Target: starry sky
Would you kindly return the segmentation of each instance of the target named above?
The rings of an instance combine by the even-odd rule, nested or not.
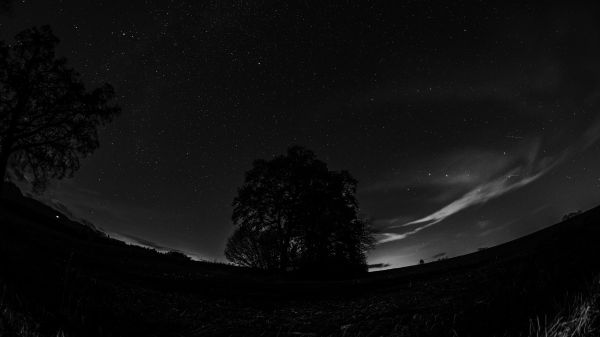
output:
[[[0,5],[0,39],[9,40],[22,29],[49,23],[61,41],[58,50],[80,74],[90,88],[108,81],[115,87],[124,114],[101,131],[101,147],[85,160],[74,178],[54,183],[42,198],[78,218],[89,220],[112,236],[139,244],[180,250],[200,259],[224,261],[223,248],[231,231],[231,202],[253,160],[279,154],[294,143],[310,148],[333,169],[348,169],[359,181],[358,197],[362,212],[372,219],[380,243],[369,255],[369,263],[397,267],[470,252],[505,242],[555,223],[567,212],[592,208],[600,203],[600,7],[594,1],[561,4],[529,2],[397,1],[385,3],[343,1],[283,3],[251,1],[99,1],[69,0],[57,1],[2,1]]]

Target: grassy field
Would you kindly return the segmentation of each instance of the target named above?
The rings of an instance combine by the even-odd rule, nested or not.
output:
[[[0,336],[594,336],[599,294],[596,275],[600,275],[600,207],[569,220],[509,243],[464,256],[417,266],[371,273],[353,279],[337,280],[320,280],[263,273],[225,265],[190,261],[175,254],[171,256],[112,240],[93,228],[71,221],[56,211],[30,199],[4,200],[0,208]]]

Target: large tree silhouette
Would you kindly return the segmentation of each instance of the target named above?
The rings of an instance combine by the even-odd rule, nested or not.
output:
[[[227,244],[225,254],[228,259],[236,264],[258,268],[287,270],[291,269],[334,270],[366,270],[365,254],[374,242],[367,222],[359,217],[357,201],[355,197],[357,181],[346,171],[330,171],[325,163],[317,159],[312,151],[296,146],[288,149],[287,154],[275,157],[271,160],[256,160],[251,170],[246,173],[245,181],[233,203],[234,208],[232,219],[236,229]]]
[[[4,180],[10,171],[12,179],[26,180],[32,184],[35,191],[42,191],[51,178],[60,179],[73,174],[80,166],[79,158],[90,154],[99,146],[97,128],[112,119],[120,110],[117,106],[110,103],[114,96],[113,88],[107,84],[90,91],[86,89],[78,73],[67,66],[66,59],[56,57],[55,48],[59,41],[48,26],[26,30],[16,35],[13,43],[0,42],[0,177]]]

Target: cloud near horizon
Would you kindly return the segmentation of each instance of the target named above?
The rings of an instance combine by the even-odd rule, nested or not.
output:
[[[571,154],[584,151],[600,139],[600,116],[583,133],[582,137],[553,157],[548,156],[538,159],[541,143],[539,138],[530,143],[529,150],[521,153],[514,158],[507,160],[504,166],[500,160],[494,162],[504,168],[513,167],[509,170],[504,170],[505,174],[494,176],[488,175],[489,179],[470,190],[459,198],[427,216],[406,222],[406,216],[386,220],[387,229],[403,228],[415,225],[419,226],[405,233],[385,232],[379,233],[380,238],[376,244],[380,244],[404,239],[438,223],[455,214],[469,207],[487,202],[491,200],[530,184],[546,174]],[[402,224],[395,224],[402,221]]]
[[[521,164],[507,171],[503,174],[479,185],[469,191],[457,199],[438,210],[424,217],[415,220],[400,224],[396,224],[400,218],[392,219],[388,222],[392,224],[386,228],[391,229],[402,228],[415,225],[420,225],[409,231],[402,233],[387,232],[379,233],[380,238],[377,243],[380,244],[404,239],[438,223],[455,214],[469,207],[479,204],[485,203],[502,195],[525,186],[537,180],[549,171],[564,159],[567,151],[554,158],[548,156],[538,160],[538,155],[540,143],[537,141],[532,143],[529,150],[521,160]]]

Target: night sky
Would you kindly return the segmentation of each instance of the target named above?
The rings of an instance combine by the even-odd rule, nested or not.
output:
[[[181,250],[198,258],[223,261],[224,244],[233,229],[230,219],[233,198],[253,160],[283,153],[292,144],[307,146],[333,169],[348,169],[359,181],[358,197],[362,212],[373,220],[381,244],[369,254],[369,262],[403,266],[444,256],[455,256],[498,244],[553,224],[569,211],[590,209],[600,203],[600,55],[600,9],[596,2],[561,5],[526,3],[395,1],[382,4],[335,2],[258,4],[254,1],[40,1],[21,0],[0,5],[0,39],[9,40],[22,29],[49,23],[61,41],[58,54],[66,57],[91,88],[107,81],[115,87],[124,113],[101,132],[101,147],[84,162],[74,178],[56,182],[41,199],[71,211],[73,217],[89,220],[110,234],[123,240]]]

